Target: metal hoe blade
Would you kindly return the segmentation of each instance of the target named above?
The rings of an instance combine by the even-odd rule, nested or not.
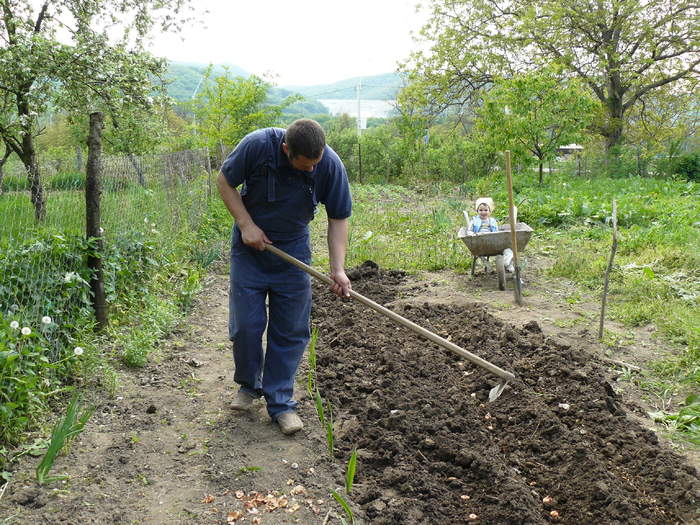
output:
[[[491,389],[489,392],[489,401],[492,402],[496,400],[502,393],[507,385],[508,381],[504,381],[499,384]]]

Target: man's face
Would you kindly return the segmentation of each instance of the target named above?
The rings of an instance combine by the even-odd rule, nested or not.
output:
[[[293,168],[300,171],[308,172],[312,172],[317,164],[320,162],[323,156],[323,150],[320,156],[316,159],[310,159],[302,155],[299,155],[293,158],[290,157],[287,145],[283,142],[282,147],[283,151],[288,158]]]

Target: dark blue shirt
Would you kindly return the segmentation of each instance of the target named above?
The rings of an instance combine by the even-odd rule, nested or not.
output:
[[[306,234],[309,222],[313,219],[318,202],[324,203],[329,219],[345,219],[351,215],[351,197],[346,170],[338,155],[326,144],[322,158],[311,173],[294,169],[280,146],[284,143],[285,130],[278,128],[266,128],[247,134],[224,162],[221,169],[229,185],[235,188],[242,185],[241,196],[248,212],[255,223],[272,241],[290,239]]]

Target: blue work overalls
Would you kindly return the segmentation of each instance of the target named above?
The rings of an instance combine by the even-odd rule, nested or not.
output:
[[[274,419],[283,413],[295,410],[296,402],[292,399],[295,374],[310,336],[309,322],[311,303],[310,277],[306,273],[268,251],[259,251],[242,243],[240,229],[236,226],[233,231],[231,254],[231,286],[229,300],[229,335],[232,342],[235,366],[234,381],[240,385],[242,390],[254,397],[265,396],[269,415]],[[264,164],[246,184],[243,201],[249,211],[271,210],[287,220],[307,222],[313,217],[315,207],[312,175],[290,170],[276,170]],[[311,263],[311,250],[308,228],[298,231],[277,236],[269,230],[264,231],[277,247],[307,264]],[[267,350],[263,349],[262,336],[267,327]]]

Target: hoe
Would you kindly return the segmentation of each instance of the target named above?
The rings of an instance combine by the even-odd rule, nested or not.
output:
[[[515,378],[514,374],[510,373],[454,344],[405,318],[350,289],[350,296],[357,301],[387,317],[399,324],[421,335],[429,340],[485,369],[500,378],[501,382],[489,391],[489,401],[495,401],[501,394],[509,381]],[[332,279],[281,250],[271,245],[267,245],[266,249],[321,281],[329,285],[333,284]]]

